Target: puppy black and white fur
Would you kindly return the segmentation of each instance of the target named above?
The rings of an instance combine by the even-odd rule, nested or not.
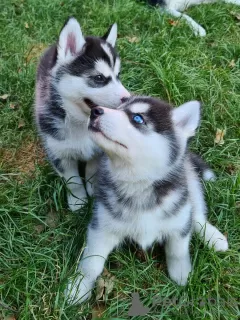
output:
[[[240,0],[146,0],[152,5],[158,5],[168,13],[175,17],[183,18],[186,22],[192,29],[195,35],[199,36],[203,36],[207,35],[205,29],[196,22],[189,16],[185,14],[181,13],[190,6],[206,3],[222,2],[233,4],[240,5]]]
[[[78,172],[78,161],[87,162],[86,171],[87,190],[90,195],[92,194],[92,185],[89,179],[95,174],[97,158],[100,152],[99,148],[90,137],[87,127],[87,121],[92,107],[100,104],[106,107],[115,108],[121,104],[121,99],[130,95],[119,80],[120,64],[120,59],[114,47],[117,37],[117,24],[112,25],[104,37],[84,37],[79,24],[76,19],[70,18],[62,29],[57,43],[53,45],[45,52],[40,61],[37,72],[35,114],[38,130],[50,162],[59,175],[63,177],[68,184],[68,204],[71,210],[77,210],[83,202],[87,195],[82,181]]]
[[[106,260],[111,251],[126,239],[135,240],[144,250],[151,246],[154,242],[165,243],[165,247],[168,271],[170,278],[180,285],[185,285],[191,270],[191,262],[189,252],[189,243],[193,231],[199,233],[204,242],[217,251],[225,251],[228,247],[227,239],[221,232],[207,221],[207,210],[200,180],[194,167],[194,162],[187,148],[187,144],[189,137],[193,136],[200,120],[200,104],[196,101],[188,102],[177,108],[173,108],[166,103],[156,99],[147,97],[131,97],[116,110],[98,107],[92,109],[89,125],[89,130],[94,141],[105,153],[101,158],[98,169],[96,196],[92,220],[88,227],[87,242],[79,267],[80,276],[73,281],[69,283],[66,294],[71,302],[81,302],[89,297],[96,279],[102,271]]]

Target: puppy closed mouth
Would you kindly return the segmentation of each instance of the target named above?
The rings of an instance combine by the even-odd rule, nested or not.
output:
[[[125,148],[125,149],[129,149],[125,145],[117,141],[111,139],[107,136],[105,134],[100,128],[98,122],[98,121],[94,120],[96,121],[90,121],[88,128],[90,131],[94,131],[93,132],[102,134],[107,140],[111,140],[110,141],[115,143]]]

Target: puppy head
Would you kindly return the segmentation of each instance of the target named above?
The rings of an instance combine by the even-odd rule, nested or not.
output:
[[[112,110],[101,107],[92,108],[89,124],[89,129],[94,140],[111,158],[120,158],[123,160],[131,162],[134,166],[139,166],[148,170],[164,170],[172,165],[176,159],[184,154],[186,147],[188,138],[193,135],[198,125],[200,117],[200,104],[195,101],[189,102],[177,108],[173,108],[165,102],[149,97],[131,97],[116,110]]]
[[[54,70],[56,81],[56,85],[60,94],[65,99],[77,104],[81,105],[86,113],[90,114],[90,109],[95,106],[100,105],[111,108],[117,108],[121,103],[121,99],[130,95],[128,91],[123,86],[119,78],[120,68],[120,59],[115,49],[115,45],[117,37],[117,23],[113,24],[108,31],[103,37],[84,37],[79,22],[74,18],[70,18],[65,24],[60,33],[58,41],[56,64]]]

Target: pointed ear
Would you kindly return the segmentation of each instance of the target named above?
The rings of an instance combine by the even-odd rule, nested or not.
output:
[[[117,39],[117,23],[115,23],[108,29],[107,33],[101,38],[105,40],[114,47]]]
[[[85,40],[82,33],[80,26],[78,22],[75,18],[71,17],[67,21],[61,31],[60,34],[58,42],[58,61],[61,62],[69,62],[74,59],[74,58],[82,49],[85,43]]]
[[[196,130],[199,124],[200,120],[200,112],[201,106],[200,102],[196,101],[191,101],[182,105],[177,108],[173,109],[172,119],[176,127],[177,127],[181,130],[182,130],[186,137],[189,137],[194,136]]]

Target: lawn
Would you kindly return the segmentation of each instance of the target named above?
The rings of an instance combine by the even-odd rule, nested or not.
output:
[[[240,274],[239,260],[240,240],[240,178],[239,174],[240,66],[240,7],[223,4],[203,5],[189,9],[187,13],[207,29],[206,38],[197,38],[183,21],[172,20],[170,16],[162,16],[159,11],[134,0],[99,1],[63,0],[1,0],[0,9],[0,230],[0,319],[81,319],[129,319],[128,313],[134,292],[138,293],[143,304],[150,309],[146,316],[137,316],[132,319],[223,319],[230,320],[239,318]],[[122,59],[122,82],[132,92],[159,97],[177,105],[191,99],[197,99],[203,102],[201,127],[196,137],[191,143],[191,149],[201,154],[216,172],[218,181],[204,184],[209,211],[209,220],[228,236],[230,248],[226,253],[216,253],[206,247],[194,235],[191,245],[191,254],[194,270],[186,287],[179,287],[168,278],[163,250],[157,246],[145,254],[138,247],[125,245],[111,254],[106,266],[113,283],[113,290],[97,302],[94,294],[90,301],[78,306],[68,306],[64,296],[64,290],[69,276],[73,276],[84,242],[87,224],[91,216],[92,201],[80,212],[73,214],[67,208],[64,185],[46,161],[38,139],[33,118],[35,74],[38,57],[45,47],[54,42],[65,20],[70,14],[80,21],[84,34],[103,35],[110,24],[116,21],[119,27],[117,46]],[[214,142],[217,129],[226,130],[223,145]]]

